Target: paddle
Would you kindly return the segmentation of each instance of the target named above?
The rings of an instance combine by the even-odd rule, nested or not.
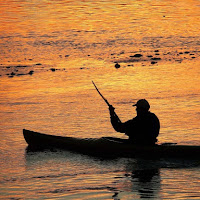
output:
[[[92,81],[93,84],[95,88],[99,94],[101,96],[108,106],[110,110],[111,113],[112,111],[112,115],[115,116],[116,120],[117,119],[120,123],[121,121],[117,115],[114,110],[116,109],[107,101],[107,100],[101,93],[98,89],[94,82]]]
[[[95,88],[99,94],[110,108],[111,104],[108,104],[110,103],[106,100],[108,99],[105,99],[105,98],[98,89],[94,82],[92,81],[93,84]]]

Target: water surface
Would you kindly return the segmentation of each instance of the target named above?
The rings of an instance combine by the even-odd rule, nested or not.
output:
[[[29,1],[13,0],[11,1],[0,1],[0,131],[1,138],[0,145],[0,195],[0,199],[135,199],[200,199],[200,175],[199,160],[159,159],[161,160],[124,158],[109,160],[63,151],[26,152],[27,145],[24,140],[22,133],[23,128],[55,135],[82,137],[97,137],[109,136],[127,138],[122,134],[116,133],[111,126],[107,107],[94,88],[91,81],[95,81],[100,90],[115,108],[122,121],[133,118],[137,114],[131,105],[141,98],[145,98],[151,103],[151,110],[159,117],[161,124],[161,131],[158,138],[159,142],[175,142],[188,145],[200,145],[199,134],[200,100],[199,36],[199,17],[200,5],[198,0],[186,1],[157,0],[149,1],[113,1]],[[114,68],[116,61],[121,65],[119,69]]]

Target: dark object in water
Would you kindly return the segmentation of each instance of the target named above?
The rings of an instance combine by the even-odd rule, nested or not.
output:
[[[156,58],[151,58],[151,60],[161,60],[161,58],[155,57]]]
[[[86,154],[100,156],[135,157],[141,156],[154,157],[165,157],[172,158],[176,157],[185,158],[198,158],[199,160],[200,154],[200,146],[186,145],[153,145],[145,146],[135,145],[128,142],[128,140],[110,137],[94,138],[82,138],[66,137],[49,135],[43,134],[36,132],[23,129],[23,134],[26,141],[29,145],[29,147],[34,149],[57,148],[64,149]]]
[[[132,56],[129,57],[137,57],[138,58],[144,56],[141,54],[136,54]]]
[[[20,73],[15,76],[23,76],[27,74]]]
[[[30,70],[28,74],[31,75],[35,72],[32,70],[31,71]]]
[[[54,72],[57,70],[54,68],[50,68],[51,71]]]
[[[117,69],[121,67],[117,62],[115,65],[115,69],[116,67]]]
[[[158,62],[154,61],[151,61],[151,64],[156,64]]]

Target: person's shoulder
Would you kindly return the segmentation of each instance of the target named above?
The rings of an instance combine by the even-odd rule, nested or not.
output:
[[[160,124],[160,120],[159,119],[154,113],[150,113],[150,116],[151,120],[158,124]]]
[[[152,116],[156,116],[155,113],[153,113],[149,111],[148,114]]]
[[[149,115],[153,118],[158,118],[155,113],[153,113],[149,111]]]

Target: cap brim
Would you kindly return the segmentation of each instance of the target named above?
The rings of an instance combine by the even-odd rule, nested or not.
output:
[[[137,104],[133,104],[132,106],[137,106]]]

